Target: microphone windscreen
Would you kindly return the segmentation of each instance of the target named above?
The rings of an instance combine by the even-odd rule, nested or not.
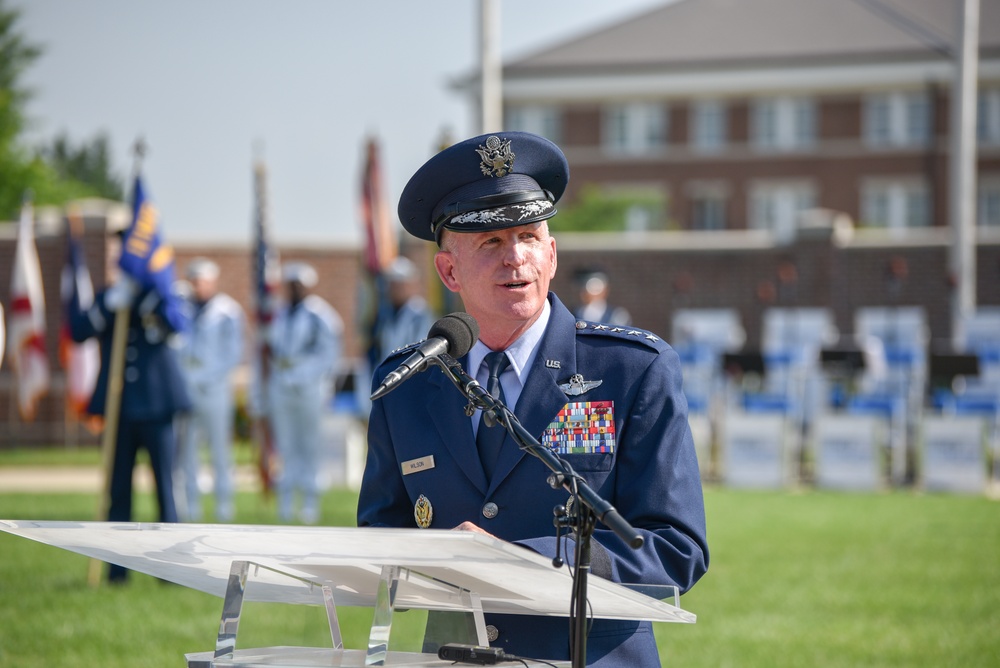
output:
[[[427,338],[441,337],[448,342],[448,354],[455,358],[463,357],[473,346],[479,335],[479,327],[477,321],[470,314],[463,312],[455,312],[443,317],[433,324],[428,333]]]

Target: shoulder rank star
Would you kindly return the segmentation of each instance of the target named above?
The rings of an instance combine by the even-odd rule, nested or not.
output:
[[[429,528],[433,520],[433,509],[429,500],[425,495],[421,494],[417,500],[414,509],[414,517],[419,528],[424,529]]]
[[[579,396],[601,385],[604,380],[586,381],[581,374],[575,374],[570,379],[568,383],[560,384],[559,387],[567,396]]]

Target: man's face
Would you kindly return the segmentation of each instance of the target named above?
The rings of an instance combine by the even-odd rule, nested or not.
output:
[[[551,280],[555,275],[557,264],[555,239],[549,235],[546,222],[542,222],[495,231],[472,233],[456,233],[446,229],[442,238],[442,249],[435,257],[435,266],[447,289],[459,293],[468,312],[478,320],[483,331],[522,331],[531,325],[541,313]]]
[[[288,299],[289,303],[295,305],[302,301],[308,294],[308,289],[300,282],[296,280],[286,281],[285,286],[286,298]]]
[[[206,302],[216,294],[217,288],[217,280],[202,277],[191,280],[192,290],[195,297],[198,301]]]

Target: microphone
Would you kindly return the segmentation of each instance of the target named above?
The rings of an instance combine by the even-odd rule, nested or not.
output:
[[[428,359],[446,353],[456,358],[463,356],[471,349],[479,335],[479,325],[472,316],[463,312],[456,312],[445,316],[433,324],[428,333],[428,338],[419,345],[412,355],[386,376],[382,383],[371,396],[372,400],[379,399],[414,374],[423,370]]]

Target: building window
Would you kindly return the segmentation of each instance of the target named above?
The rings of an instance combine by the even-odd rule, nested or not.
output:
[[[862,185],[862,223],[868,226],[898,229],[929,226],[930,222],[930,197],[926,184],[916,179],[902,179],[898,180],[871,180]]]
[[[992,178],[980,182],[978,190],[977,213],[977,221],[980,226],[989,227],[1000,227],[1000,178]]]
[[[771,230],[779,241],[789,241],[794,238],[798,223],[798,218],[801,213],[816,206],[816,190],[813,184],[806,182],[778,182],[774,183],[758,183],[751,186],[749,219],[751,229]]]
[[[869,145],[879,147],[883,146],[912,147],[925,145],[930,138],[931,108],[928,94],[922,90],[909,92],[895,91],[870,94],[864,98],[864,133],[866,141]]]
[[[725,182],[711,181],[695,181],[689,183],[686,187],[690,204],[690,230],[722,230],[727,228],[727,209],[729,197],[729,188]]]
[[[562,139],[562,127],[561,118],[558,108],[545,105],[526,105],[510,107],[507,111],[505,125],[509,130],[516,131],[529,132],[546,138],[555,143],[560,143]]]
[[[981,88],[978,97],[977,120],[977,137],[980,144],[1000,144],[1000,86]]]
[[[667,109],[661,104],[643,103],[609,105],[605,110],[603,121],[603,146],[610,153],[626,155],[645,155],[657,153],[666,145],[668,122]]]
[[[757,148],[768,150],[795,150],[808,148],[814,145],[816,136],[816,102],[810,97],[776,97],[774,98],[757,98],[752,105],[752,141]]]
[[[719,151],[727,143],[727,110],[725,104],[719,100],[698,100],[691,106],[692,130],[691,144],[697,150],[703,152]]]

